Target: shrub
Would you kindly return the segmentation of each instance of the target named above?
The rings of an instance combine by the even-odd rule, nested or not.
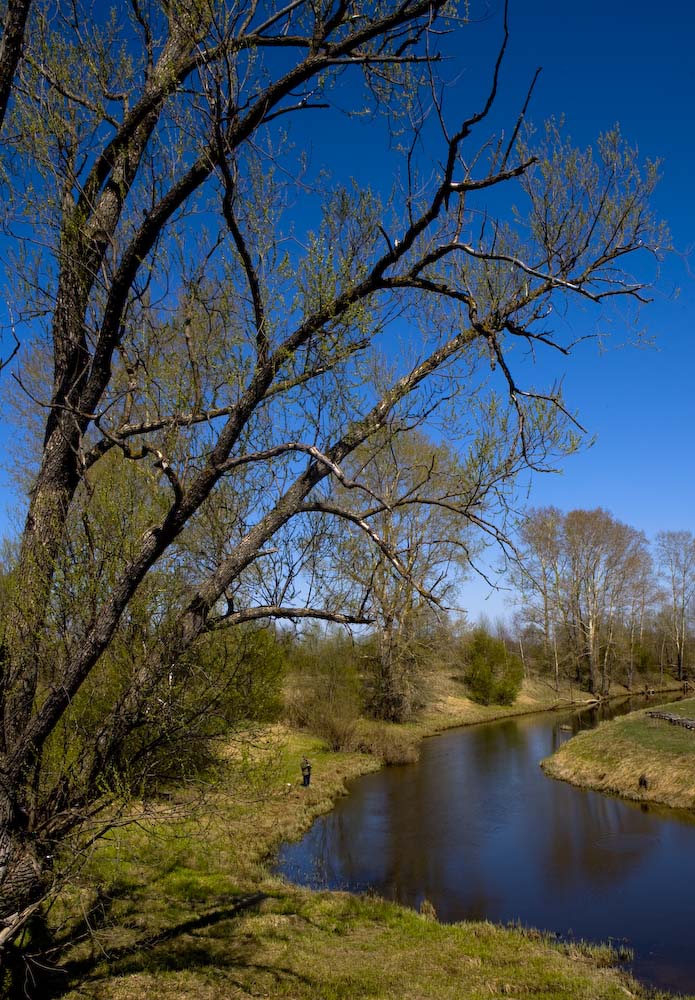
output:
[[[465,679],[473,700],[484,705],[492,704],[509,705],[513,703],[520,689],[523,676],[523,665],[517,656],[508,652],[503,641],[490,636],[483,628],[478,628],[472,634],[466,656],[467,665]]]
[[[368,723],[363,725],[356,743],[355,749],[379,758],[384,765],[395,765],[415,762],[418,758],[418,749],[414,736],[397,729],[386,723]]]
[[[114,745],[110,761],[102,767],[96,780],[85,770],[84,781],[97,780],[100,788],[121,800],[158,793],[172,783],[177,783],[205,774],[218,761],[220,737],[247,730],[251,724],[272,722],[280,713],[284,654],[272,631],[248,626],[203,635],[173,666],[160,669],[147,691],[151,700],[142,711],[139,724],[126,731]],[[132,617],[74,700],[70,718],[55,730],[46,746],[45,760],[56,773],[70,773],[75,782],[84,756],[84,743],[95,738],[107,700],[116,700],[141,668],[148,649]]]
[[[293,657],[293,670],[286,692],[286,714],[290,723],[299,728],[305,728],[325,740],[331,750],[335,751],[355,749],[356,729],[360,710],[359,683],[351,649],[344,644],[326,642],[318,649],[297,651]]]

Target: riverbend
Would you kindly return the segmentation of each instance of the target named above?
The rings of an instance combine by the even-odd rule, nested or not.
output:
[[[278,871],[301,884],[358,891],[368,889],[416,908],[428,899],[442,922],[481,918],[503,923],[514,922],[549,930],[564,938],[614,942],[635,950],[631,969],[639,979],[663,989],[695,991],[695,958],[690,947],[695,915],[695,825],[692,815],[631,804],[554,781],[543,775],[538,764],[575,731],[640,705],[627,702],[580,712],[533,715],[451,731],[424,742],[418,764],[385,769],[357,780],[331,813],[319,819],[302,841],[281,848]]]

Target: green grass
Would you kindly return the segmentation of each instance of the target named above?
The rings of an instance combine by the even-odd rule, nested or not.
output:
[[[411,911],[377,899],[334,893],[314,893],[268,884],[264,898],[237,913],[221,908],[207,915],[207,921],[183,921],[175,934],[142,950],[124,949],[84,971],[80,989],[65,995],[72,1000],[87,996],[100,1000],[147,996],[149,1000],[211,1000],[223,997],[284,997],[305,1000],[356,1000],[360,998],[466,1000],[487,1000],[491,997],[533,997],[539,1000],[600,1000],[644,995],[634,983],[620,977],[607,963],[615,957],[606,950],[580,945],[560,945],[540,934],[504,928],[484,922],[445,926]]]

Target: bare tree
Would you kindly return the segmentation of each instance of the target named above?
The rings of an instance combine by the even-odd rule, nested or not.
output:
[[[571,511],[565,514],[555,508],[531,510],[522,525],[516,579],[521,595],[525,618],[540,630],[543,638],[546,663],[554,662],[557,684],[559,667],[557,640],[569,648],[579,679],[585,673],[590,692],[605,694],[609,691],[618,637],[627,626],[630,631],[629,655],[631,664],[634,652],[635,630],[644,618],[651,564],[645,538],[641,532],[619,521],[603,509]]]
[[[656,541],[656,552],[658,572],[665,585],[666,591],[665,607],[668,632],[676,652],[676,665],[678,679],[682,681],[687,677],[686,655],[688,628],[695,591],[695,538],[690,531],[664,531],[657,534]]]
[[[653,561],[647,545],[642,543],[634,552],[625,567],[623,624],[624,648],[623,656],[626,662],[626,687],[633,688],[636,660],[644,661],[647,656],[645,641],[645,632],[648,616],[653,611],[656,595],[656,585]]]
[[[519,541],[516,553],[517,558],[511,564],[513,581],[519,594],[521,609],[520,622],[540,634],[543,652],[542,667],[553,670],[556,690],[559,689],[559,661],[557,653],[557,633],[562,625],[567,632],[567,623],[560,620],[563,613],[563,603],[561,593],[563,553],[562,540],[563,513],[555,507],[527,510],[519,530]]]
[[[441,96],[437,49],[440,32],[467,30],[448,0],[380,0],[363,8],[344,1],[117,3],[114,13],[55,0],[32,12],[18,69],[9,54],[3,72],[15,78],[11,131],[5,128],[5,214],[16,245],[8,284],[27,348],[13,372],[34,414],[27,451],[34,473],[0,654],[0,947],[11,941],[109,819],[109,809],[131,774],[134,745],[141,764],[168,732],[160,707],[163,689],[185,685],[200,643],[211,632],[269,618],[366,619],[306,598],[305,571],[313,559],[308,517],[330,524],[334,512],[308,509],[330,479],[346,484],[343,464],[393,421],[414,427],[446,407],[506,414],[506,447],[492,491],[521,467],[547,468],[575,439],[559,392],[525,388],[513,371],[511,347],[570,351],[548,328],[554,300],[578,297],[595,304],[616,295],[642,301],[644,284],[624,270],[630,255],[652,251],[662,238],[647,205],[657,177],[614,132],[602,137],[595,152],[571,150],[555,127],[522,141],[524,110],[503,141],[481,133],[497,92],[507,30],[482,108],[452,119]],[[384,204],[371,192],[313,180],[291,130],[335,105],[371,111],[376,122],[398,117],[399,141],[392,146],[404,179]],[[514,189],[515,222],[493,217],[479,199],[504,185]],[[29,352],[44,358],[47,344],[51,359],[47,379],[24,362]],[[177,730],[205,710],[205,702],[183,706]],[[408,343],[396,351],[387,334],[408,329]]]
[[[445,444],[436,445],[421,432],[387,427],[367,447],[357,448],[343,468],[349,478],[336,485],[331,495],[310,505],[311,512],[330,513],[344,522],[345,531],[329,540],[321,563],[327,586],[338,587],[339,602],[357,615],[368,615],[374,626],[373,643],[367,672],[367,706],[374,716],[400,722],[408,718],[422,697],[422,679],[425,651],[420,642],[434,614],[441,612],[474,555],[476,543],[472,528],[482,517],[482,506],[489,504],[492,462],[483,477],[480,463],[463,463]]]

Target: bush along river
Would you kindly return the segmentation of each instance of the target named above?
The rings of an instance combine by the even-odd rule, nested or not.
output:
[[[356,779],[331,813],[319,819],[300,842],[283,845],[276,870],[294,882],[319,888],[372,891],[415,908],[428,899],[442,922],[481,919],[541,928],[565,937],[609,942],[635,951],[628,967],[638,979],[665,990],[695,992],[695,814],[630,803],[580,789],[544,776],[538,764],[572,733],[645,704],[644,700],[633,699],[579,712],[526,716],[449,731],[424,741],[418,763],[388,768]]]

